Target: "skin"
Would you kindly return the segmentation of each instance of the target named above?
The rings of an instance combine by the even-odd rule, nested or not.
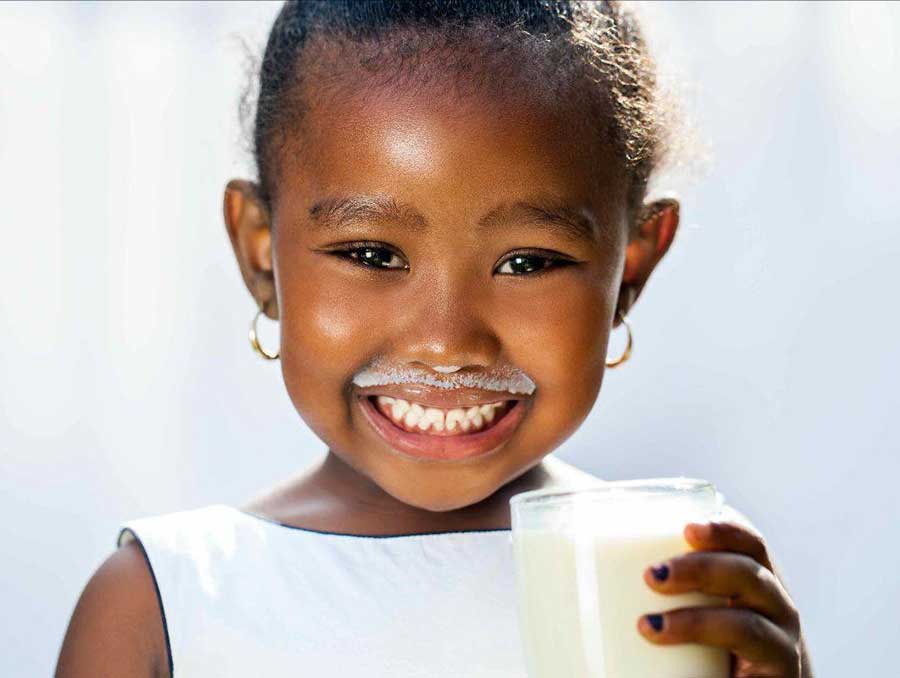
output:
[[[435,92],[422,96],[401,90],[368,94],[365,109],[339,98],[308,112],[303,158],[287,155],[281,169],[275,203],[270,211],[261,205],[251,182],[231,181],[225,195],[225,221],[248,288],[269,317],[281,320],[280,361],[287,391],[301,417],[328,446],[327,459],[309,475],[247,507],[292,523],[343,532],[396,533],[510,526],[506,500],[512,491],[547,486],[560,473],[540,466],[543,458],[574,432],[590,412],[601,386],[608,341],[617,304],[626,313],[673,239],[678,220],[677,202],[660,203],[655,217],[635,226],[627,222],[624,169],[610,150],[601,163],[567,132],[567,122],[532,100],[508,98],[503,108],[476,100],[464,104]],[[461,365],[473,370],[503,364],[515,364],[539,384],[525,419],[501,453],[463,463],[411,462],[391,453],[388,444],[370,428],[348,391],[352,374],[378,354],[417,365]],[[577,241],[521,221],[480,233],[474,225],[489,209],[545,193],[587,214],[594,224],[594,238]],[[372,220],[333,232],[314,229],[308,212],[316,201],[335,195],[386,195],[414,209],[429,226],[417,229],[415,220]],[[341,245],[361,240],[376,241],[397,254],[409,270],[367,268],[335,254]],[[536,248],[574,263],[529,276],[496,273],[504,257],[522,248]]]
[[[694,551],[647,568],[643,574],[647,586],[664,595],[696,591],[727,597],[727,607],[686,607],[663,612],[661,630],[655,630],[645,614],[638,621],[637,629],[648,640],[661,645],[691,642],[725,648],[732,653],[731,675],[735,678],[792,678],[813,676],[811,664],[801,629],[799,612],[787,592],[770,556],[764,537],[735,522],[708,522],[685,525],[684,536]],[[661,580],[653,574],[661,565],[667,567],[667,575]]]
[[[613,150],[593,147],[571,132],[577,123],[537,97],[511,93],[502,100],[452,99],[440,91],[411,93],[387,87],[367,92],[364,107],[358,97],[327,97],[311,107],[303,124],[303,154],[283,153],[274,204],[265,206],[253,181],[232,180],[225,190],[224,217],[241,273],[258,306],[280,323],[280,361],[286,389],[299,415],[329,447],[320,462],[241,507],[246,511],[294,526],[352,534],[399,534],[510,527],[508,498],[524,490],[575,484],[593,478],[554,458],[550,453],[577,429],[592,409],[601,388],[609,339],[618,309],[627,314],[672,242],[679,224],[679,203],[669,199],[628,211],[624,167]],[[499,453],[459,463],[410,461],[392,453],[366,422],[349,392],[352,374],[378,354],[419,366],[462,365],[475,370],[509,363],[525,371],[538,385],[523,422]],[[653,631],[643,616],[637,630],[653,643],[693,642],[730,648],[735,657],[734,676],[810,677],[796,610],[773,570],[761,538],[737,524],[718,523],[707,537],[686,527],[686,536],[698,552],[669,560],[669,578],[661,583],[645,572],[646,583],[663,594],[695,590],[732,597],[728,609],[691,608],[664,614],[663,631]],[[77,605],[61,653],[56,676],[168,676],[164,638],[155,594],[139,548],[131,543],[113,554],[91,579]],[[485,233],[474,226],[490,208],[537,194],[549,194],[578,210],[593,222],[594,238],[575,240],[519,220]],[[418,219],[371,220],[335,231],[315,229],[309,213],[312,203],[329,196],[386,195],[418,212]],[[533,247],[575,263],[534,274],[499,274],[497,269],[510,252]],[[367,266],[335,251],[357,240],[377,241],[409,266],[391,271]]]

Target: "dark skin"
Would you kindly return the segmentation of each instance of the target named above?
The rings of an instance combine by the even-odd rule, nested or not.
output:
[[[312,107],[305,120],[303,156],[284,152],[273,205],[263,205],[254,182],[229,181],[224,198],[225,223],[244,279],[258,306],[281,324],[280,359],[286,389],[300,416],[329,447],[323,459],[296,477],[243,505],[244,510],[294,526],[352,534],[399,534],[510,527],[509,497],[524,490],[571,485],[593,479],[549,454],[576,430],[591,410],[601,388],[609,339],[618,309],[627,314],[672,242],[679,224],[678,202],[668,199],[631,211],[626,204],[626,173],[619,156],[610,149],[601,152],[570,133],[574,123],[536,99],[510,94],[503,102],[457,101],[437,91],[413,96],[399,89],[368,93],[366,106],[335,96]],[[348,396],[351,375],[377,354],[418,366],[459,365],[474,369],[505,363],[522,368],[538,384],[525,418],[500,453],[461,462],[414,462],[391,453]],[[771,565],[762,538],[737,523],[719,523],[709,536],[685,532],[696,552],[669,560],[670,577],[660,584],[645,572],[646,584],[663,594],[693,590],[731,597],[728,609],[691,608],[665,613],[662,632],[652,631],[643,616],[637,630],[653,643],[693,642],[729,648],[735,657],[734,677],[810,678],[795,608]],[[60,654],[57,676],[168,676],[162,627],[152,584],[138,548],[132,543],[111,556],[90,580],[77,606]],[[592,237],[573,238],[546,226],[512,218],[486,232],[475,225],[489,209],[536,196],[549,196],[583,214],[591,223]],[[336,195],[384,195],[407,207],[402,218],[373,218],[331,231],[314,227],[309,209],[317,200]],[[510,253],[526,249],[548,258],[542,273],[501,274],[500,266]],[[393,268],[369,266],[338,249],[358,240],[373,241]],[[554,256],[573,263],[554,267]]]
[[[335,531],[397,533],[509,525],[508,507],[497,491],[518,478],[515,490],[545,486],[550,472],[522,477],[578,428],[594,404],[602,381],[607,344],[617,306],[626,313],[674,237],[679,215],[674,201],[647,207],[655,215],[638,225],[629,225],[625,197],[626,172],[612,153],[600,164],[551,112],[530,100],[509,98],[503,111],[475,100],[465,104],[439,95],[412,95],[397,91],[368,95],[365,108],[338,98],[307,113],[304,157],[284,154],[274,206],[263,206],[251,181],[230,181],[225,193],[225,221],[247,286],[269,317],[281,320],[280,360],[286,388],[299,414],[330,449],[315,479],[253,503],[252,507]],[[536,379],[539,386],[525,419],[503,453],[465,463],[413,463],[395,456],[363,420],[347,393],[351,375],[378,354],[412,365],[461,365],[472,369],[512,363]],[[541,225],[514,218],[483,231],[475,225],[492,208],[547,195],[587,216],[594,230],[591,238],[573,239]],[[315,227],[309,208],[326,197],[384,195],[405,206],[403,217],[369,219],[335,231]],[[498,273],[505,256],[526,249],[542,251],[544,272],[525,276]],[[362,240],[376,243],[391,268],[366,267],[339,249]],[[334,487],[327,500],[321,497],[321,487]],[[310,515],[303,504],[316,504],[317,515]],[[315,494],[315,500],[301,501],[300,492]],[[357,515],[363,505],[370,515]]]

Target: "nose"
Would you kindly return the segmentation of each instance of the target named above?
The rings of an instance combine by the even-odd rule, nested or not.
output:
[[[462,272],[431,273],[427,281],[410,287],[410,294],[406,295],[405,320],[398,335],[397,357],[408,362],[419,362],[437,371],[450,372],[466,367],[488,367],[496,363],[501,349],[501,343],[491,324],[491,300],[475,278]]]

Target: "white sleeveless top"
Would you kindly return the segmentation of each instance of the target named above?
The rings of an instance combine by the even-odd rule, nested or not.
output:
[[[286,526],[224,505],[213,506],[128,521],[120,527],[118,546],[138,537],[155,580],[163,620],[170,666],[174,678],[284,677],[395,678],[526,678],[517,622],[511,531],[504,529],[397,536],[350,536]]]
[[[174,678],[320,677],[361,678],[527,678],[519,633],[511,530],[502,529],[395,536],[352,536],[288,526],[224,505],[211,506],[128,521],[120,525],[117,546],[138,539],[153,577],[162,615],[169,665]],[[728,507],[723,519],[747,520]]]

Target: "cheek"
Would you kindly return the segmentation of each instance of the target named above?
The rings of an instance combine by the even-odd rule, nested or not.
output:
[[[534,450],[546,450],[556,447],[572,434],[589,414],[598,395],[603,379],[610,322],[614,311],[615,297],[611,284],[606,276],[588,277],[574,279],[574,284],[549,287],[543,294],[537,293],[529,300],[518,300],[516,308],[507,308],[507,336],[513,336],[514,359],[520,367],[534,376],[539,385],[528,427],[529,446]]]
[[[526,353],[528,362],[541,378],[540,387],[563,398],[575,397],[584,387],[599,380],[603,372],[606,345],[615,297],[611,277],[587,268],[546,284],[545,288],[536,287],[527,294],[508,295],[515,305],[507,308],[508,332],[517,337],[517,343]]]
[[[541,386],[547,390],[571,389],[591,375],[596,376],[604,362],[606,337],[608,333],[607,322],[612,313],[610,302],[604,294],[595,287],[573,286],[566,289],[564,293],[552,295],[546,302],[531,304],[528,313],[519,317],[520,327],[518,332],[530,337],[526,344],[530,353],[529,359],[539,366],[542,377]],[[522,322],[522,318],[527,318],[528,322]]]
[[[324,283],[329,277],[310,271],[308,275],[293,273],[282,275],[280,288],[281,344],[281,365],[286,387],[295,407],[310,427],[323,438],[333,437],[345,429],[350,417],[345,390],[353,373],[371,357],[376,349],[372,342],[380,335],[372,327],[372,319],[361,310],[373,308],[372,300],[360,299],[358,292],[350,295],[345,289]]]

